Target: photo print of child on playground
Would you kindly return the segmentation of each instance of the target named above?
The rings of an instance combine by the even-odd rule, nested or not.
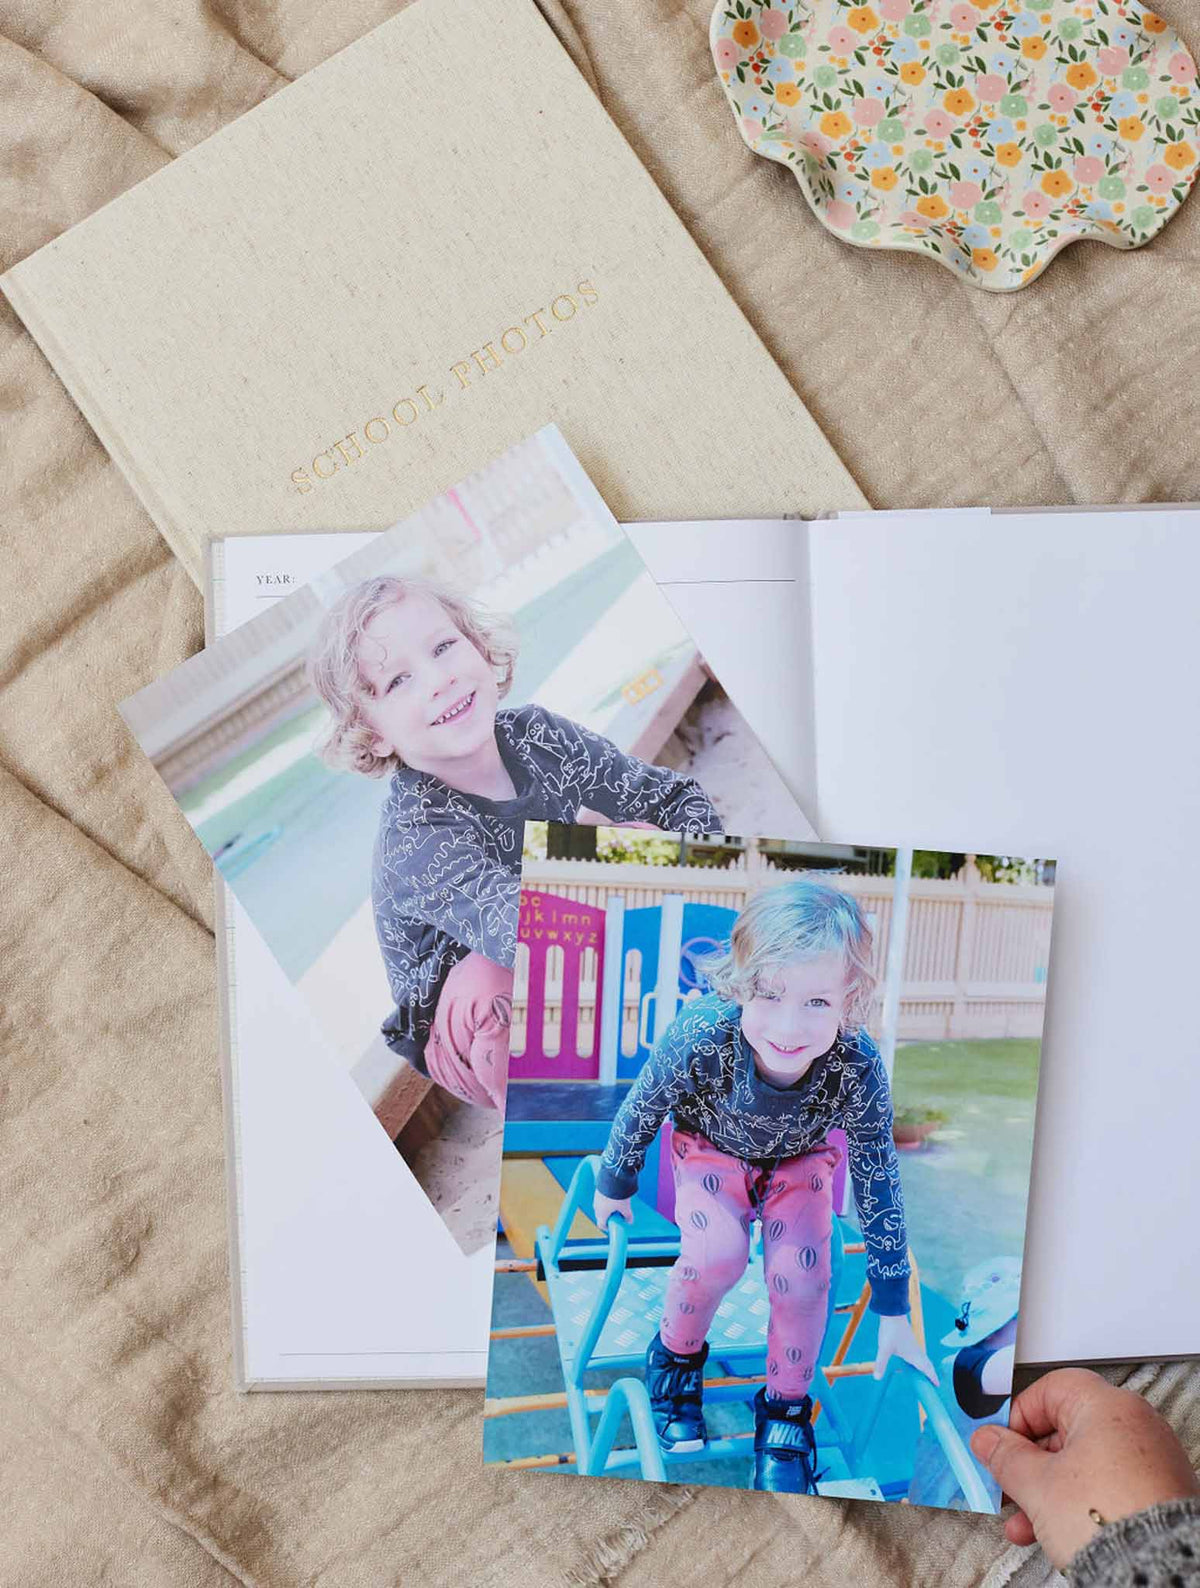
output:
[[[968,1450],[973,1429],[1008,1417],[1056,870],[1049,860],[707,835],[668,837],[626,827],[597,832],[592,858],[573,858],[570,836],[551,827],[527,831],[484,1437],[488,1463],[997,1511],[1000,1491]]]
[[[348,557],[125,704],[125,716],[249,917],[311,1009],[321,1032],[465,1252],[493,1237],[524,827],[528,818],[598,827],[616,822],[699,836],[768,815],[790,833],[812,831],[782,781],[557,431],[549,427],[507,453]]]

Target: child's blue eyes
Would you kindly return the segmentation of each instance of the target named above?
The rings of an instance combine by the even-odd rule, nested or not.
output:
[[[457,643],[458,636],[451,636],[437,643],[433,649],[432,655],[435,659],[443,655],[445,651]],[[388,684],[385,693],[390,693],[397,685],[406,682],[411,676],[408,672],[403,672],[394,676]]]
[[[760,990],[756,995],[760,1000],[775,1002],[780,1001],[781,994],[775,992]],[[829,1000],[818,996],[806,1001],[809,1007],[828,1008],[832,1007]]]

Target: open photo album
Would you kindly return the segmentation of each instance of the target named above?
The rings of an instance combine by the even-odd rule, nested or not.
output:
[[[1191,901],[1200,885],[1200,855],[1193,840],[1200,801],[1200,752],[1191,724],[1200,719],[1200,653],[1194,609],[1200,574],[1200,509],[1135,505],[1100,509],[856,512],[829,519],[678,522],[636,525],[635,542],[688,624],[714,623],[725,596],[694,571],[735,564],[791,594],[789,617],[749,637],[759,654],[800,656],[788,709],[798,726],[788,780],[824,841],[973,845],[993,853],[1056,855],[1062,870],[1032,1178],[1017,1363],[1031,1365],[1194,1356],[1197,1307],[1193,1123],[1200,1101],[1195,1045],[1175,1016],[1136,1018],[1137,990],[1190,986],[1196,935]],[[926,988],[929,1009],[947,1009],[953,988],[944,982]],[[708,646],[714,666],[722,666],[722,647]]]

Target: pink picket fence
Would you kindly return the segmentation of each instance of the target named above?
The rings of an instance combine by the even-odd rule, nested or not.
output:
[[[518,933],[516,1005],[509,1074],[514,1079],[596,1080],[599,1074],[600,1030],[598,991],[603,983],[605,910],[553,894],[523,888]]]

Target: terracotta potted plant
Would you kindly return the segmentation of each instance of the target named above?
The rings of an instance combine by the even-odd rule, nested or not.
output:
[[[932,1133],[948,1122],[948,1115],[940,1109],[928,1107],[907,1107],[896,1110],[893,1125],[893,1138],[898,1148],[919,1148]]]

